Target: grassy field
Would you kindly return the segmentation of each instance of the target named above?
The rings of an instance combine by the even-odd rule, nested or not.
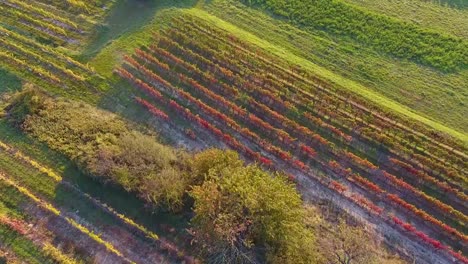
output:
[[[123,55],[134,50],[136,48],[149,42],[151,38],[151,32],[155,32],[168,24],[171,18],[171,9],[180,8],[188,8],[194,6],[196,1],[188,0],[172,2],[174,1],[139,2],[135,5],[125,1],[121,1],[106,20],[106,25],[105,30],[100,30],[94,40],[88,46],[83,53],[85,59],[91,59],[90,64],[102,75],[109,78],[112,76],[112,69],[122,61]],[[131,23],[120,24],[121,16],[130,17],[135,17],[135,19],[130,19]]]
[[[466,1],[462,0],[430,0],[435,3],[436,3],[449,7],[457,8],[462,10],[467,8],[468,7],[468,3]]]
[[[457,9],[455,8],[447,8],[447,6],[442,3],[438,4],[442,1],[412,1],[398,0],[392,1],[352,0],[344,0],[347,2],[376,12],[400,19],[409,23],[413,23],[423,27],[428,28],[468,39],[468,9],[464,8]],[[463,1],[459,1],[459,3],[463,3]]]
[[[180,1],[175,4],[171,1],[119,1],[113,6],[112,10],[103,23],[103,24],[98,27],[96,32],[92,39],[81,53],[80,58],[82,60],[88,60],[96,56],[99,51],[114,40],[123,38],[127,35],[143,31],[147,33],[148,25],[149,23],[155,24],[158,22],[154,20],[154,14],[160,10],[174,5],[185,6],[189,6],[191,5],[190,1]],[[128,49],[135,47],[137,43],[125,42],[126,45],[121,45]]]
[[[21,79],[7,71],[7,70],[0,68],[0,92],[16,91],[17,90],[21,89],[22,83]]]

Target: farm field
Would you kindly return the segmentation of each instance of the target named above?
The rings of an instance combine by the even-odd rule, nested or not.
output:
[[[104,13],[102,6],[107,5],[98,1],[90,1],[86,4],[80,1],[73,1],[69,4],[64,5],[61,1],[16,1],[12,0],[0,2],[0,40],[3,48],[0,54],[2,67],[26,80],[49,87],[57,92],[71,94],[80,98],[88,96],[92,92],[97,92],[104,85],[92,68],[73,59],[72,54],[91,37],[93,29],[97,24],[96,18],[103,17]],[[103,1],[110,5],[113,1]]]
[[[464,1],[398,1],[336,0],[287,1],[241,0],[186,1],[96,0],[90,1],[0,0],[0,263],[456,263],[468,263],[468,107],[468,39],[466,34],[468,15]]]

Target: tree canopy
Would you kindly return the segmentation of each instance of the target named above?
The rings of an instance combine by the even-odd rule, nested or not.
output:
[[[202,185],[195,186],[190,193],[194,201],[194,208],[195,216],[192,221],[194,226],[194,232],[199,241],[205,244],[214,263],[252,263],[255,257],[251,250],[254,246],[265,249],[266,258],[273,263],[313,263],[316,256],[314,251],[315,237],[305,224],[305,213],[300,196],[293,185],[282,175],[276,174],[272,176],[255,165],[243,166],[236,153],[229,151],[225,152],[213,150],[210,155],[202,154],[195,158],[198,162],[194,169],[205,173],[205,180]],[[216,156],[216,161],[210,158]]]

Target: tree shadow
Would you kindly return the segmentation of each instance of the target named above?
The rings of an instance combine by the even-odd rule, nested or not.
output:
[[[80,215],[86,219],[94,216],[99,215],[99,220],[105,224],[115,224],[115,218],[111,215],[106,214],[96,206],[89,198],[85,198],[84,193],[99,201],[99,203],[108,205],[118,212],[146,227],[157,234],[163,232],[160,225],[170,225],[178,229],[184,229],[187,224],[187,220],[181,215],[172,214],[164,211],[150,208],[140,199],[138,199],[135,193],[130,193],[126,191],[121,187],[109,184],[104,184],[81,170],[70,161],[65,167],[61,174],[67,183],[62,183],[57,185],[55,191],[55,202],[62,204],[71,198],[76,198],[72,200],[80,200],[80,203],[76,203],[74,209],[80,212]],[[75,186],[79,191],[74,190],[69,187],[69,184]]]
[[[0,94],[7,92],[17,91],[21,89],[22,85],[22,80],[18,77],[4,68],[0,68]]]

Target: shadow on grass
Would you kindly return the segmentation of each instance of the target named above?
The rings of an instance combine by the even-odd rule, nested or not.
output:
[[[6,69],[0,68],[0,94],[4,93],[5,92],[17,91],[21,89],[22,85],[22,81],[16,76],[12,74],[8,71]]]
[[[80,56],[79,60],[87,61],[99,53],[100,50],[110,43],[124,34],[138,29],[145,25],[153,19],[158,10],[172,7],[185,8],[193,7],[199,0],[119,0],[113,7],[103,24],[99,25],[94,36],[90,42],[85,48]]]
[[[133,193],[129,193],[117,186],[102,183],[81,172],[76,166],[70,164],[65,169],[63,173],[64,179],[78,187],[81,191],[90,195],[96,199],[110,206],[118,212],[123,214],[127,217],[144,226],[157,234],[163,234],[162,225],[169,225],[182,232],[187,227],[188,221],[181,216],[161,211],[153,211],[149,208],[140,200]],[[110,215],[105,214],[104,218],[102,211],[98,208],[89,207],[89,203],[76,203],[76,208],[72,208],[80,212],[80,216],[86,219],[98,219],[102,224],[109,225],[115,225],[115,219]],[[77,193],[71,194],[70,189],[62,184],[58,184],[55,190],[55,202],[59,204],[63,203],[65,199],[70,199],[70,197],[76,196],[76,199],[84,199]]]

